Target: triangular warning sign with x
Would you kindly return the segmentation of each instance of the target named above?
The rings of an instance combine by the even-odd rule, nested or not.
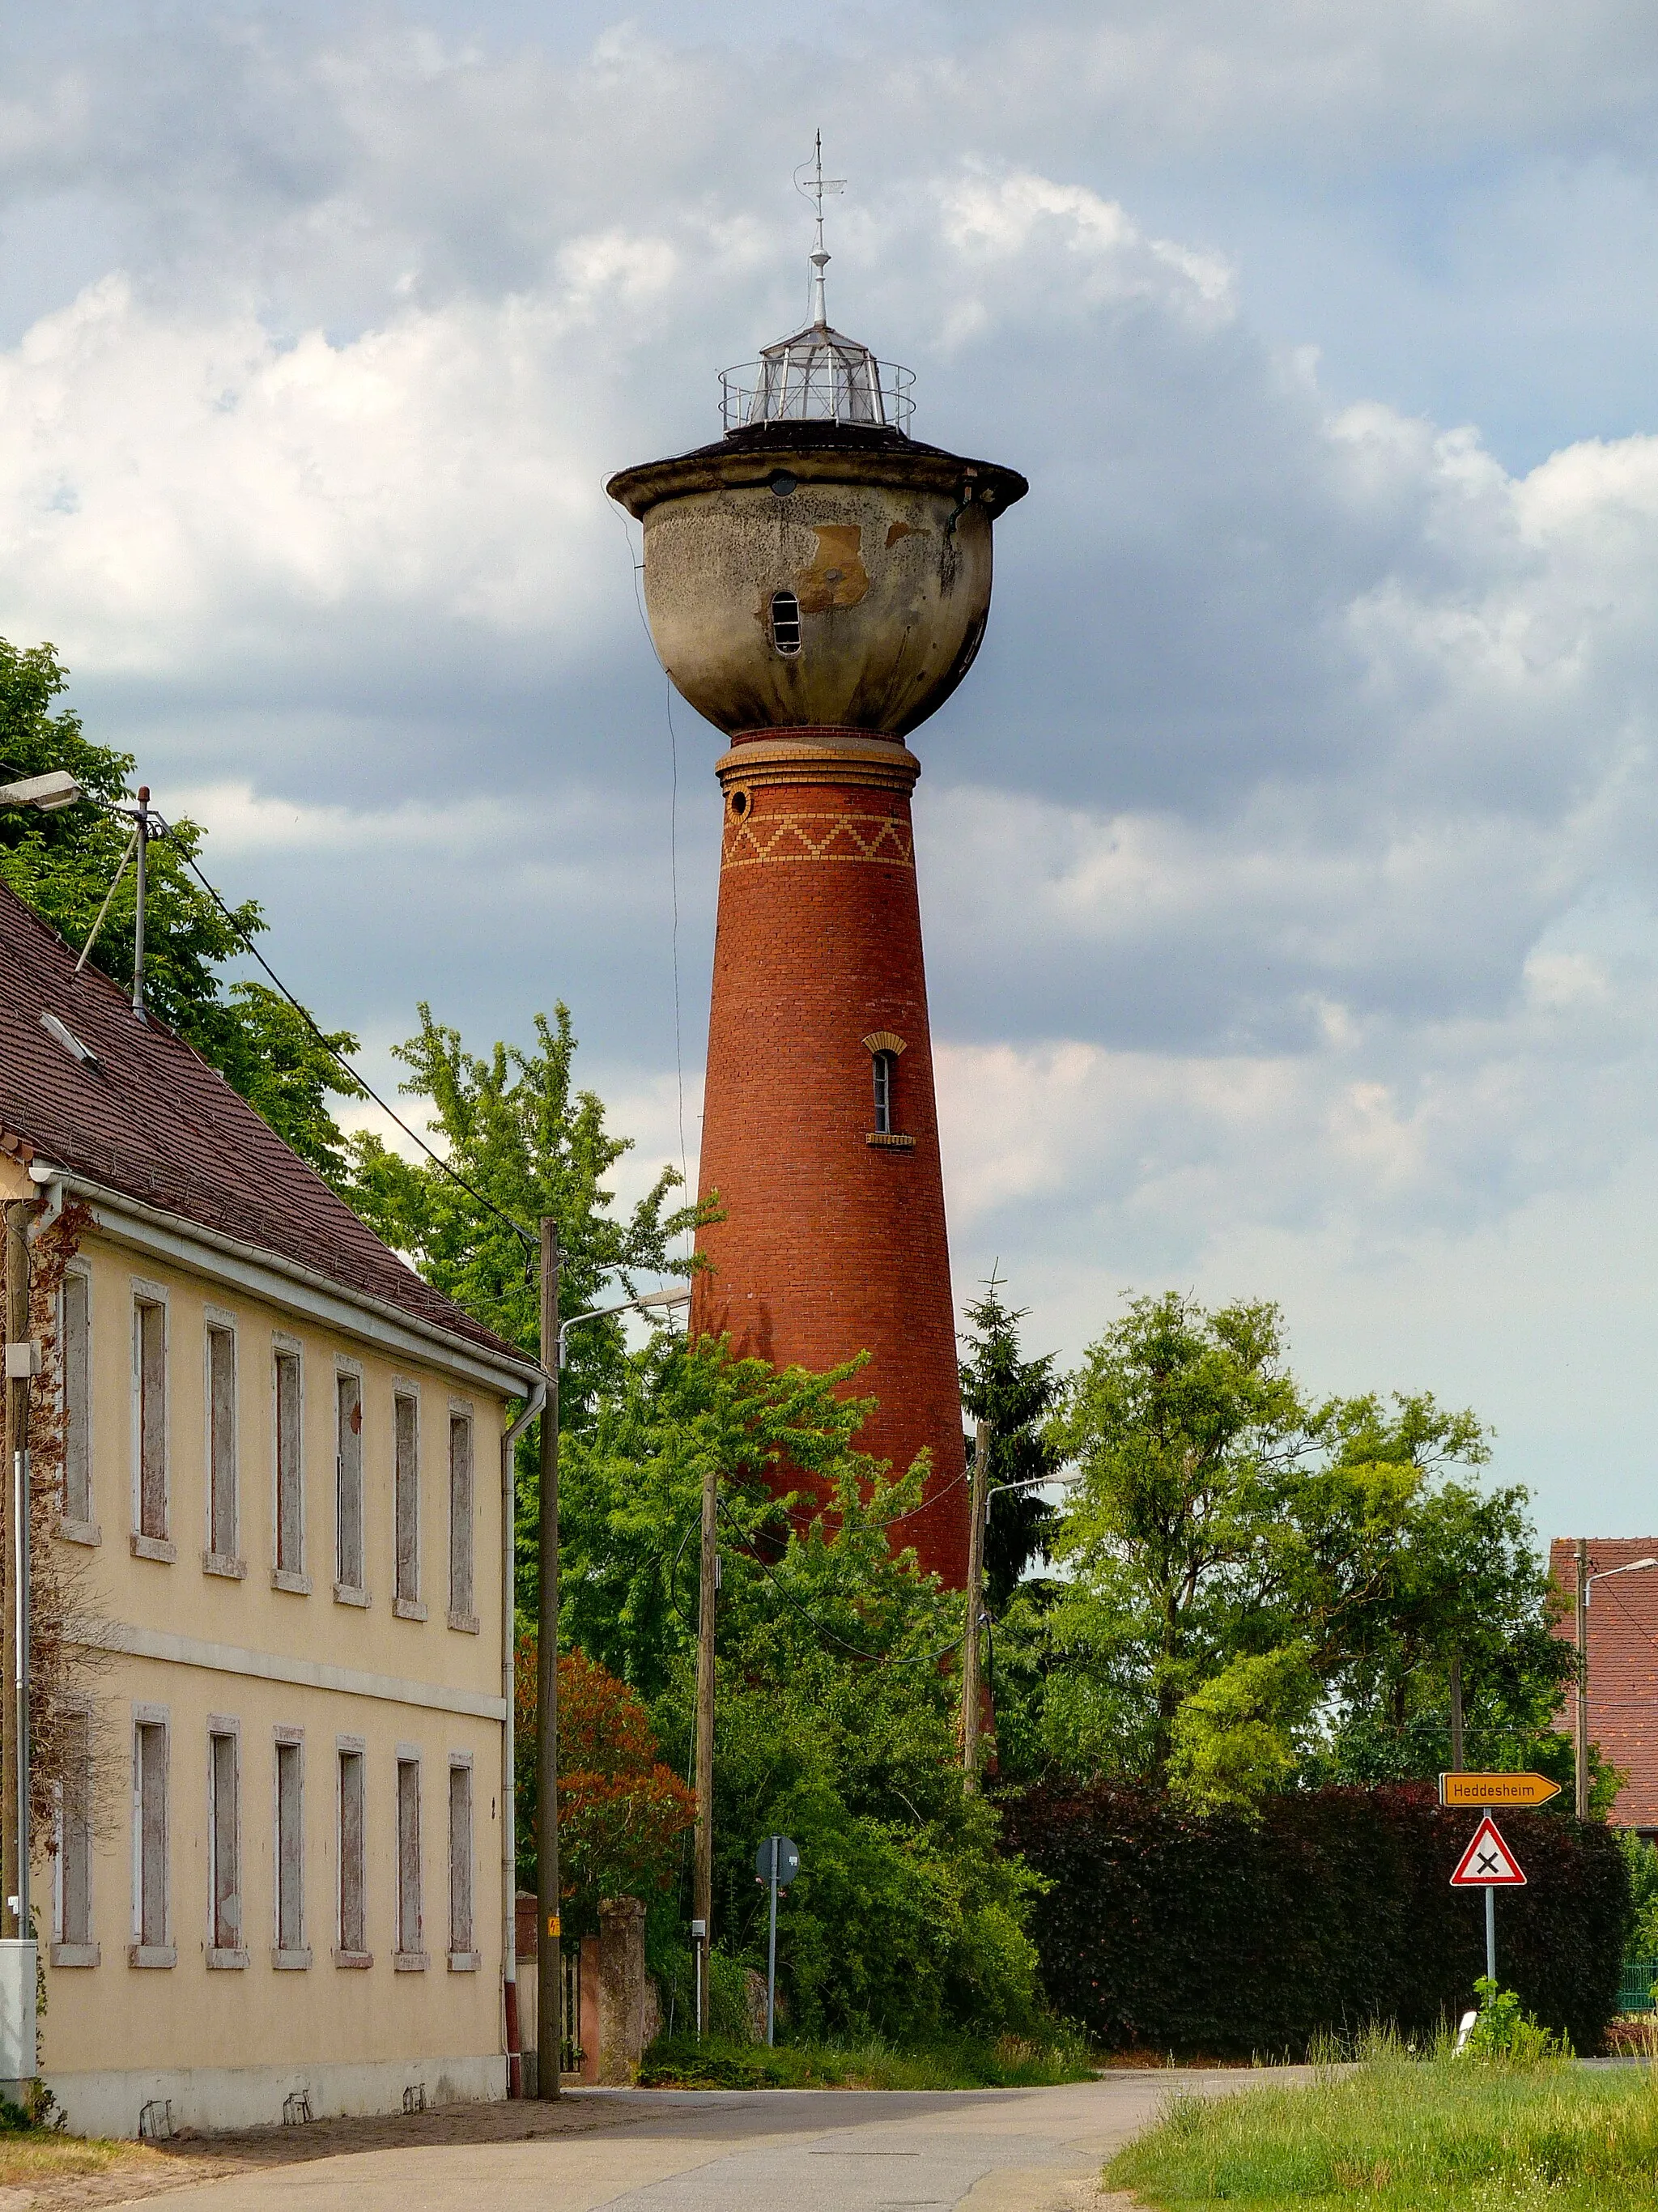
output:
[[[1526,1886],[1527,1878],[1503,1839],[1491,1817],[1485,1816],[1451,1878],[1451,1886],[1510,1887]]]

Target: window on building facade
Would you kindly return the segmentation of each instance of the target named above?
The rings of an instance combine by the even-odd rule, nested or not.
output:
[[[337,1583],[341,1589],[357,1593],[365,1589],[364,1540],[364,1510],[361,1442],[362,1411],[361,1376],[343,1370],[337,1375]]]
[[[342,1748],[338,1755],[338,1948],[343,1959],[350,1961],[367,1956],[366,1913],[366,1760],[363,1750]]]
[[[773,594],[770,609],[771,630],[774,647],[781,654],[793,655],[800,652],[802,638],[801,613],[798,596],[792,590],[780,590]]]
[[[135,1864],[134,1937],[143,1964],[143,1954],[163,1954],[169,1942],[168,1881],[168,1730],[164,1720],[140,1720],[135,1726]]]
[[[210,1965],[243,1962],[240,1865],[241,1844],[240,1808],[240,1739],[235,1729],[209,1727],[209,1838]]]
[[[206,1333],[209,1522],[208,1550],[215,1559],[228,1562],[237,1551],[237,1460],[235,1338],[230,1328],[210,1324]]]
[[[448,1841],[449,1860],[449,1952],[452,1960],[469,1959],[474,1949],[473,1900],[472,1775],[470,1765],[456,1762],[449,1768]]]
[[[399,1756],[397,1769],[397,1950],[401,1960],[415,1960],[422,1957],[422,1906],[420,1807],[420,1763],[418,1759]]]
[[[71,1711],[64,1716],[63,1778],[59,1808],[56,1937],[62,1945],[80,1948],[92,1944],[92,1767],[91,1717],[89,1712]]]
[[[395,1598],[400,1606],[413,1608],[418,1605],[420,1595],[419,1522],[418,1402],[411,1394],[399,1392],[394,1398],[394,1462]]]
[[[134,1352],[137,1397],[137,1444],[138,1459],[137,1530],[140,1535],[160,1542],[167,1536],[167,1316],[164,1304],[139,1296],[134,1305]]]
[[[276,1950],[289,1959],[304,1949],[303,1747],[299,1740],[278,1740],[276,1745]]]
[[[449,1612],[452,1626],[471,1628],[476,1626],[474,1575],[473,1425],[469,1415],[452,1412],[449,1426]]]
[[[301,1359],[296,1352],[280,1350],[275,1354],[274,1385],[276,1487],[276,1565],[280,1572],[298,1577],[303,1572],[302,1413]]]
[[[894,1127],[894,1097],[896,1056],[890,1050],[882,1049],[872,1054],[874,1105],[874,1128],[877,1133],[890,1134]]]
[[[90,1286],[88,1276],[77,1271],[65,1274],[62,1288],[60,1337],[64,1421],[63,1513],[66,1521],[86,1525],[93,1521],[91,1431]]]

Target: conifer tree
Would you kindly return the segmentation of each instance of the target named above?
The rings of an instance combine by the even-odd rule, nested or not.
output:
[[[990,1510],[986,1544],[986,1586],[992,1612],[1000,1613],[1030,1564],[1043,1556],[1054,1510],[1034,1486],[1054,1477],[1060,1457],[1045,1437],[1044,1425],[1060,1395],[1062,1381],[1054,1373],[1054,1354],[1026,1360],[1020,1352],[1019,1328],[1029,1309],[1009,1310],[1001,1296],[1003,1285],[993,1267],[982,1298],[966,1309],[970,1328],[961,1371],[963,1408],[972,1418],[987,1419],[993,1433],[989,1466]],[[970,1460],[974,1444],[970,1434],[966,1443]]]

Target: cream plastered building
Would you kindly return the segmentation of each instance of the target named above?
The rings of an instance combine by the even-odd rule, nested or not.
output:
[[[144,2124],[219,2127],[506,2094],[503,1977],[510,1964],[510,1626],[503,1440],[515,1403],[537,1399],[537,1370],[432,1290],[386,1249],[190,1048],[151,1023],[0,889],[0,1192],[38,1267],[52,1266],[52,1352],[34,1416],[61,1422],[61,1489],[48,1540],[78,1565],[68,1755],[55,1835],[31,1875],[47,2001],[39,2027],[39,2069],[78,2131],[133,2135]]]

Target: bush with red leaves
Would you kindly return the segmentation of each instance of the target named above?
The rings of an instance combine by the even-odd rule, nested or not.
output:
[[[560,1888],[570,1935],[596,1927],[598,1899],[613,1895],[646,1895],[670,1886],[682,1838],[695,1819],[695,1793],[659,1759],[646,1709],[635,1692],[607,1670],[576,1651],[561,1655],[558,1664]],[[536,1729],[537,1641],[532,1630],[520,1637],[516,1653],[517,1802],[519,1880],[534,1886],[537,1792]]]

